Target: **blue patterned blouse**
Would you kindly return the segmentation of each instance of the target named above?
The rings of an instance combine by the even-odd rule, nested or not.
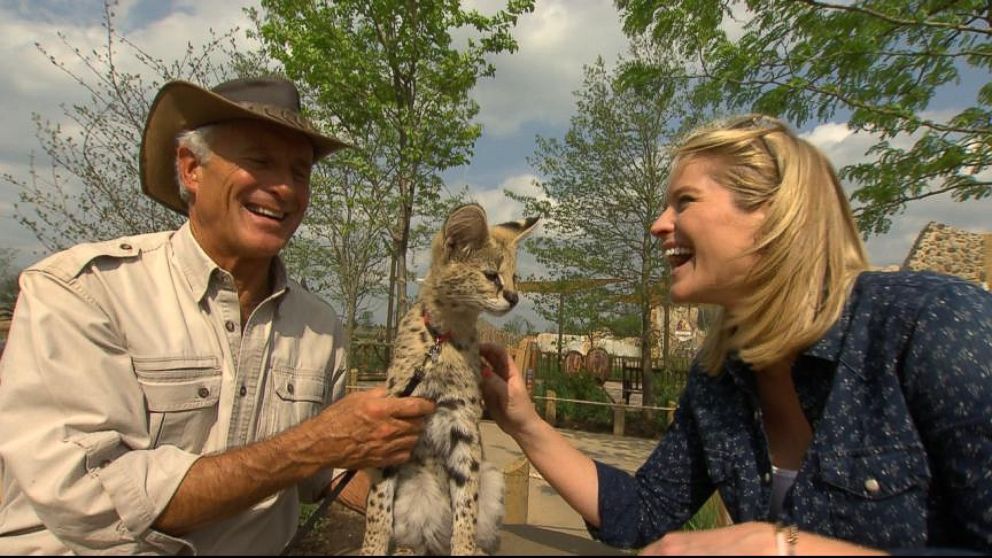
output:
[[[972,283],[939,274],[906,272],[888,273],[866,272],[859,275],[843,315],[827,334],[798,358],[792,372],[801,406],[815,433],[796,479],[785,500],[780,521],[797,523],[799,529],[882,549],[951,547],[992,553],[992,295]],[[681,526],[718,489],[734,522],[770,521],[771,467],[752,369],[732,358],[721,375],[713,378],[694,367],[671,428],[635,476],[598,462],[600,529],[589,529],[600,540],[619,547],[640,547]]]

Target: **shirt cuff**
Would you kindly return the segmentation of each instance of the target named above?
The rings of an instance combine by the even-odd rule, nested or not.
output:
[[[103,453],[100,447],[87,447],[87,469],[99,479],[118,514],[122,524],[135,539],[142,540],[151,547],[172,554],[180,552],[184,546],[195,552],[193,545],[187,541],[152,530],[152,525],[169,503],[194,462],[201,457],[170,445],[165,445],[153,450],[134,450],[124,452],[112,459]],[[118,448],[120,444],[102,444]]]

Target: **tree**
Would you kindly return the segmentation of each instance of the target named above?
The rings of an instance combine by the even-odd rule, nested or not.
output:
[[[517,49],[510,32],[519,15],[533,10],[533,0],[508,0],[504,9],[490,16],[462,9],[458,1],[416,2],[393,0],[341,0],[332,3],[313,0],[262,0],[263,14],[252,10],[258,33],[273,57],[281,61],[289,77],[309,85],[334,132],[359,143],[369,129],[375,130],[384,149],[374,162],[389,179],[389,193],[379,201],[391,208],[395,220],[389,228],[392,256],[387,324],[406,309],[407,255],[412,245],[412,226],[418,215],[429,219],[441,213],[437,205],[443,185],[441,171],[467,163],[481,128],[471,122],[479,107],[467,95],[480,76],[493,76],[494,67],[485,56]],[[450,30],[466,29],[473,33],[461,50],[454,47]]]
[[[801,126],[812,119],[845,118],[850,129],[872,133],[879,139],[866,153],[866,161],[844,167],[839,174],[857,185],[851,197],[863,233],[884,233],[909,202],[948,192],[957,201],[988,197],[992,190],[987,171],[992,163],[992,85],[987,76],[992,62],[988,3],[983,0],[860,0],[849,2],[774,0],[697,0],[675,3],[658,0],[619,0],[625,31],[634,36],[648,36],[658,47],[699,60],[695,69],[682,69],[700,80],[697,101],[782,116]],[[936,94],[950,89],[966,106],[951,116],[933,110]],[[743,25],[742,32],[734,36],[727,31]]]
[[[521,316],[513,316],[504,323],[502,327],[503,331],[515,337],[521,337],[531,335],[535,330],[534,325],[527,319]]]
[[[14,266],[14,262],[16,258],[16,251],[11,248],[0,247],[0,314],[12,314],[19,291],[18,278],[19,272]]]
[[[536,183],[542,194],[540,198],[506,193],[524,204],[529,211],[543,215],[545,236],[532,240],[527,247],[562,288],[537,296],[536,307],[543,317],[589,331],[620,323],[632,310],[639,315],[645,404],[653,402],[651,382],[652,306],[659,297],[658,291],[665,272],[659,242],[648,233],[663,204],[665,180],[671,159],[665,149],[686,117],[682,114],[683,100],[678,82],[659,83],[661,90],[629,86],[620,81],[621,71],[608,72],[601,58],[586,68],[582,88],[576,92],[577,109],[564,139],[538,137],[537,148],[530,161],[544,178]],[[635,58],[650,56],[651,52],[634,46],[632,52]]]
[[[343,309],[347,339],[353,340],[358,317],[370,299],[384,294],[384,280],[388,270],[388,237],[385,233],[390,222],[389,206],[380,202],[387,194],[388,185],[366,158],[374,150],[342,150],[327,161],[316,166],[312,175],[311,204],[305,221],[284,254],[287,266],[295,269],[301,280],[313,291],[323,293]]]
[[[165,81],[176,79],[212,84],[243,73],[252,73],[265,62],[255,53],[237,51],[235,38],[237,28],[217,36],[212,31],[209,40],[198,48],[190,43],[177,60],[169,62],[154,57],[119,33],[115,25],[115,0],[104,0],[105,45],[99,50],[85,51],[69,43],[65,35],[58,35],[87,71],[78,74],[63,60],[59,60],[41,44],[35,44],[40,52],[90,95],[85,103],[62,107],[62,116],[70,122],[70,127],[34,113],[37,137],[50,164],[50,169],[33,156],[27,178],[4,174],[2,178],[20,190],[15,208],[16,221],[30,230],[48,250],[62,249],[83,241],[93,241],[177,227],[182,221],[181,217],[141,194],[138,177],[138,150],[147,113],[155,93]],[[123,60],[138,61],[143,71],[133,73],[122,70]]]

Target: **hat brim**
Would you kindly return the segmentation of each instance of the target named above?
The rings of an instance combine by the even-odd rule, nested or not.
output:
[[[350,146],[338,139],[318,133],[304,120],[298,116],[257,106],[250,107],[229,100],[222,96],[188,82],[174,81],[164,85],[152,103],[145,126],[139,153],[139,171],[142,190],[148,196],[167,207],[182,214],[187,215],[186,204],[180,199],[175,169],[176,153],[176,138],[180,132],[219,122],[243,119],[257,120],[274,124],[304,134],[314,146],[314,158],[315,162],[335,151]]]

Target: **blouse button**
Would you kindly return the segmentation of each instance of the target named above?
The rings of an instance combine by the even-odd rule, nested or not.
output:
[[[199,397],[204,398],[208,397],[210,392],[208,388],[206,387],[200,387],[198,391],[198,395]]]
[[[765,483],[769,483],[771,479],[771,477],[770,473],[765,473],[763,479]]]
[[[226,327],[227,331],[232,332],[235,330],[235,325],[232,321],[228,320],[225,324],[225,329]]]
[[[873,478],[870,478],[865,481],[864,485],[867,492],[872,493],[872,494],[876,493],[880,490],[880,486],[877,480]]]
[[[242,385],[240,388],[239,392],[240,396],[244,397],[247,393],[247,389],[246,386]]]

